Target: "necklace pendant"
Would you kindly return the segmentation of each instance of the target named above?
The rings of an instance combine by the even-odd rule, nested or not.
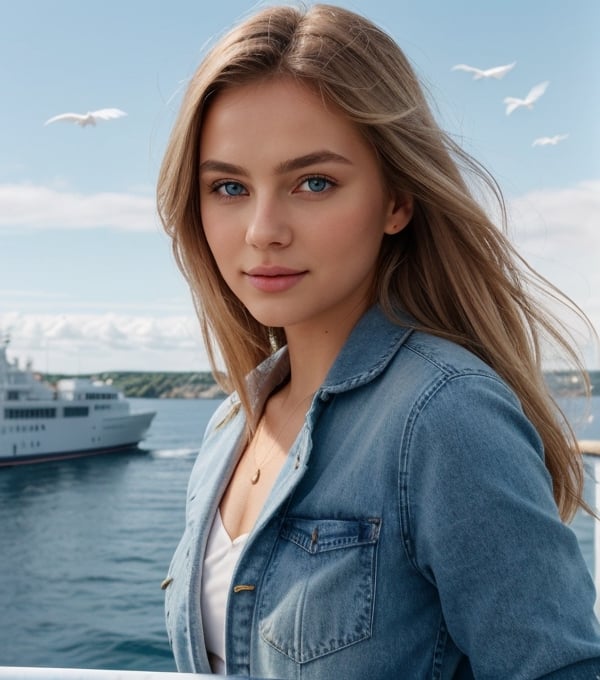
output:
[[[252,485],[256,485],[258,482],[260,478],[260,468],[257,468],[256,472],[254,474],[251,478],[251,480],[250,480]]]

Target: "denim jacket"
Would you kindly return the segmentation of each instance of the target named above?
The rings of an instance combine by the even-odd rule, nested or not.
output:
[[[314,398],[303,425],[239,559],[228,596],[226,634],[227,673],[232,675],[305,680],[463,679],[600,678],[600,631],[593,611],[595,590],[572,530],[559,520],[538,434],[524,414],[515,395],[487,365],[466,350],[448,341],[390,323],[376,306],[359,321]],[[210,673],[199,610],[203,556],[214,514],[243,447],[244,417],[234,394],[217,409],[209,424],[189,482],[185,530],[171,563],[166,591],[166,620],[170,641],[179,671]],[[265,361],[250,377],[252,393],[258,408],[289,370],[285,348]]]

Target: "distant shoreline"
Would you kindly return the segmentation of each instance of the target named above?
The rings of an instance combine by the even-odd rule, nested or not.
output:
[[[53,385],[60,379],[69,378],[87,378],[112,384],[127,397],[136,398],[151,398],[168,399],[172,398],[193,399],[215,399],[225,397],[225,393],[216,382],[211,372],[156,372],[110,371],[101,373],[72,375],[62,374],[40,374],[41,379]]]
[[[211,372],[150,372],[115,371],[81,375],[53,374],[40,374],[41,379],[55,385],[59,379],[67,378],[84,377],[111,383],[124,393],[125,397],[167,399],[171,398],[192,399],[216,399],[225,397],[226,393],[217,384]],[[560,397],[584,394],[582,385],[576,381],[576,375],[568,371],[546,372],[545,377],[553,394]],[[600,395],[600,371],[590,371],[590,377],[593,395]]]

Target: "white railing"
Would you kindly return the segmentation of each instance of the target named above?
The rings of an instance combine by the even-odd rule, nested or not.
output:
[[[595,482],[594,487],[595,491],[593,499],[593,505],[597,512],[600,512],[600,440],[580,441],[580,447],[585,453],[589,455],[589,459],[593,462],[593,478]],[[594,579],[597,593],[595,611],[600,620],[600,521],[594,521]]]
[[[75,669],[55,668],[13,667],[1,666],[0,671],[0,679],[5,680],[187,680],[213,679],[225,676],[165,672],[110,670]]]

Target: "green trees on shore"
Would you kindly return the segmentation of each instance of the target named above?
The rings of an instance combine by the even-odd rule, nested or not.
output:
[[[88,375],[72,376],[53,374],[48,374],[41,377],[46,381],[54,385],[61,378],[83,377],[104,382],[108,382],[124,393],[126,397],[151,398],[218,398],[224,394],[216,384],[210,372],[119,372],[115,371]]]

